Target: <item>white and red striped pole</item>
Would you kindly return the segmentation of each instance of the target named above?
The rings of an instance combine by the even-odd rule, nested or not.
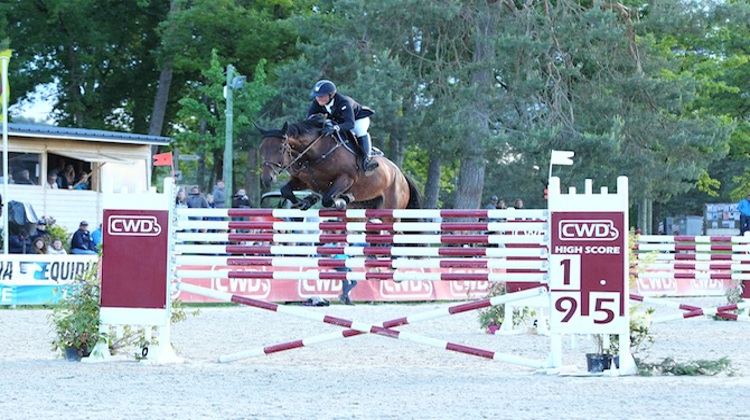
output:
[[[732,304],[710,308],[704,308],[661,299],[631,294],[630,299],[634,301],[669,307],[685,311],[682,313],[653,318],[652,322],[656,323],[669,321],[679,319],[685,319],[703,316],[718,316],[726,319],[737,320],[750,321],[750,317],[740,317],[736,314],[727,311],[739,310],[750,307],[750,302],[744,302],[736,304]]]
[[[407,340],[448,350],[535,368],[544,368],[544,363],[528,359],[432,338],[413,333],[397,331],[381,326],[354,321],[323,314],[297,307],[284,306],[192,285],[181,282],[180,289],[188,292],[202,295],[222,301],[232,302],[270,311],[283,313],[311,320],[344,327],[350,329],[338,334],[327,334],[308,339],[298,340],[273,346],[269,351],[278,351],[295,348],[308,344],[365,333],[371,333],[397,339]],[[458,306],[449,311],[439,311],[440,315],[434,312],[426,316],[418,317],[404,318],[388,321],[390,327],[401,325],[418,320],[433,319],[439,316],[447,316],[457,313],[493,305],[491,298]],[[496,304],[513,300],[524,299],[543,293],[546,289],[541,287],[526,291],[494,297]],[[225,356],[221,361],[239,360],[260,353],[256,350],[247,353]]]

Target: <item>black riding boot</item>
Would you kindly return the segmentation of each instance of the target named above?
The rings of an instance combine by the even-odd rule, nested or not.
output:
[[[363,169],[367,176],[371,175],[372,171],[374,171],[379,165],[378,163],[371,160],[370,155],[371,157],[372,145],[370,134],[366,134],[358,138],[363,152]]]

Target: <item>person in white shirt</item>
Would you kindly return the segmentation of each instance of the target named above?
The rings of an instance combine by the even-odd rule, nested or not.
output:
[[[47,249],[47,254],[54,255],[66,255],[67,253],[65,249],[63,247],[62,242],[60,238],[55,238]]]
[[[48,174],[47,178],[47,182],[46,184],[47,188],[52,189],[57,189],[59,188],[57,180],[57,174],[52,172]]]

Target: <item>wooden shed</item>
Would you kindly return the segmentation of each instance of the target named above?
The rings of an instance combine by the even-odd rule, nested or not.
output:
[[[3,194],[3,203],[13,200],[30,203],[38,216],[50,216],[56,219],[57,223],[72,232],[77,229],[82,220],[89,221],[89,230],[94,230],[101,223],[102,211],[102,190],[120,191],[124,188],[132,192],[148,191],[151,187],[152,153],[156,146],[167,146],[171,138],[108,131],[9,123],[8,128],[8,162],[10,179],[7,195]],[[53,188],[48,182],[48,176],[58,177]]]

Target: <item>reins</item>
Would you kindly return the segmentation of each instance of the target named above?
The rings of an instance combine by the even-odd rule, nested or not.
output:
[[[299,152],[297,156],[287,165],[282,167],[280,164],[280,172],[284,172],[290,168],[296,163],[306,154],[308,153],[315,144],[315,143],[324,136],[320,135],[316,139],[309,143],[307,147],[303,151]],[[320,156],[314,163],[318,163],[323,161],[332,153],[341,146],[341,141],[335,141],[335,145],[325,153]],[[291,158],[293,156],[292,153],[293,150],[291,146],[288,141],[288,137],[285,135],[282,145],[284,148],[284,152],[288,152]]]

